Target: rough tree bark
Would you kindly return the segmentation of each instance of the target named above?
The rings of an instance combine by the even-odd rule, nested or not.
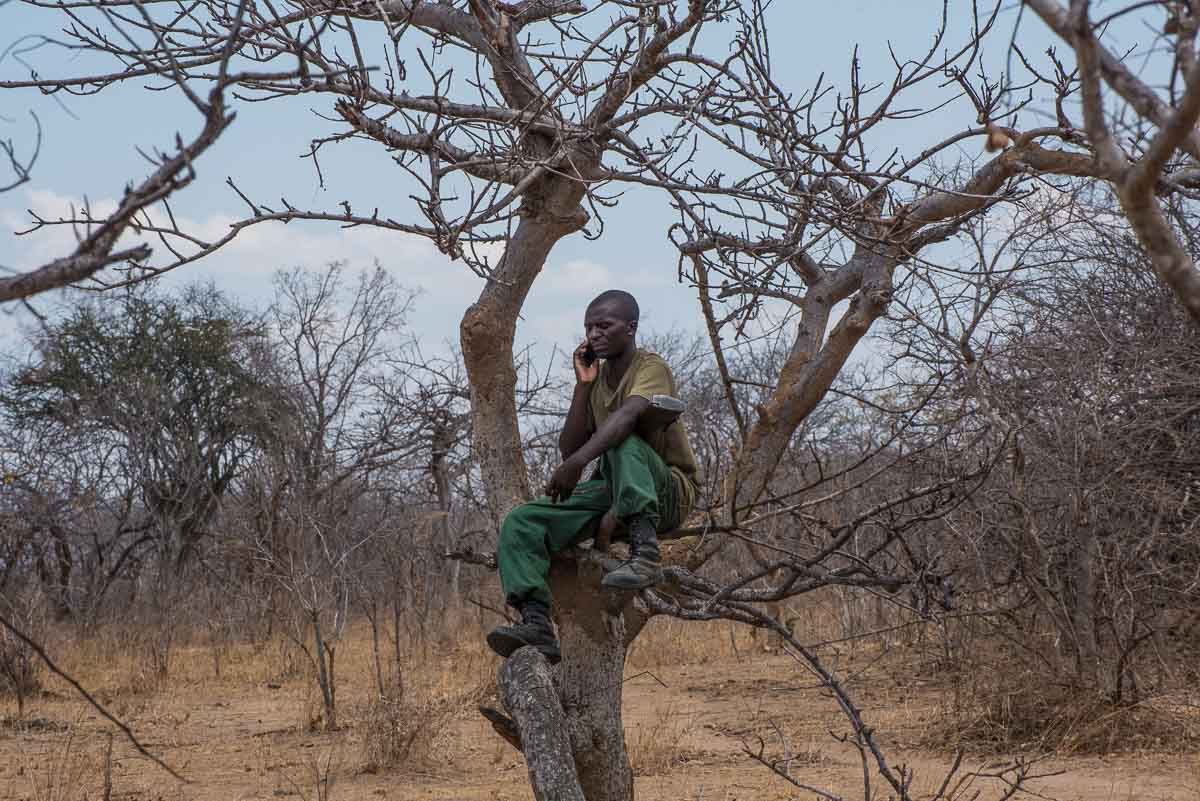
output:
[[[557,601],[557,622],[564,657],[554,677],[567,718],[572,752],[581,787],[589,801],[630,801],[634,798],[632,771],[626,750],[621,707],[626,649],[640,629],[640,623],[626,618],[630,595],[614,595],[601,590],[599,584],[603,571],[599,559],[558,559],[551,570],[551,587]]]
[[[614,595],[599,588],[603,573],[618,562],[593,549],[581,548],[562,553],[552,562],[549,580],[555,599],[555,620],[564,657],[554,669],[533,649],[522,649],[500,668],[498,680],[510,719],[492,709],[480,708],[500,735],[527,755],[535,797],[540,801],[560,798],[563,787],[572,787],[561,766],[549,769],[542,760],[542,752],[549,747],[558,755],[566,754],[565,771],[573,777],[587,801],[631,801],[634,797],[633,773],[626,750],[621,705],[626,651],[650,617],[632,604],[633,594]],[[461,558],[495,568],[494,560],[478,554],[459,553]],[[547,693],[541,671],[552,678],[553,694]],[[534,713],[527,708],[533,701],[549,709]],[[519,654],[525,665],[510,666]],[[528,666],[530,660],[541,664],[541,669]]]

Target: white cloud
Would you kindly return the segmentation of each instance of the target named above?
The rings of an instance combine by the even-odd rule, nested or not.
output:
[[[433,346],[457,336],[457,318],[479,292],[483,282],[461,263],[453,263],[424,238],[377,228],[341,228],[332,223],[299,222],[287,223],[267,222],[247,227],[221,249],[199,261],[179,268],[165,278],[171,284],[210,279],[217,287],[251,305],[263,305],[271,295],[271,278],[277,270],[298,266],[317,268],[336,260],[346,261],[352,268],[367,268],[377,260],[404,285],[422,291],[420,306],[414,313],[413,322],[427,329],[421,333]],[[30,228],[30,216],[14,204],[0,209],[0,264],[11,270],[27,271],[75,250],[76,238],[71,226],[51,226],[18,238],[14,232]],[[44,220],[70,218],[83,203],[68,196],[45,190],[32,190],[15,199]],[[176,215],[179,228],[200,240],[212,242],[224,237],[238,218],[227,213],[198,218]],[[101,218],[116,209],[116,200],[107,197],[90,203],[93,217]],[[157,262],[171,258],[168,250],[152,237],[144,239],[154,248]],[[503,245],[488,245],[480,250],[495,262],[503,252]],[[157,208],[149,213],[154,224],[166,224],[166,213]],[[125,248],[142,237],[129,232],[118,245]],[[184,254],[194,252],[196,247],[175,243]]]
[[[169,285],[208,280],[246,305],[262,307],[271,297],[271,279],[277,269],[301,266],[315,269],[339,259],[356,269],[369,267],[377,260],[404,285],[421,291],[409,322],[431,353],[457,342],[459,321],[466,308],[477,299],[484,282],[462,262],[452,262],[424,238],[376,228],[341,228],[332,223],[298,222],[287,224],[268,222],[244,228],[229,244],[199,261],[180,268],[166,278]],[[608,288],[626,288],[638,295],[648,321],[661,327],[690,316],[689,291],[675,284],[673,269],[650,269],[637,263],[635,251],[627,263],[610,265],[582,256],[556,262],[553,255],[530,292],[518,329],[518,347],[532,343],[539,358],[547,356],[555,345],[570,349],[582,336],[582,318],[585,302]],[[19,238],[12,232],[31,227],[26,208],[49,220],[70,217],[73,201],[78,209],[80,202],[65,194],[41,189],[1,198],[9,203],[0,207],[0,266],[26,271],[72,251],[77,243],[70,226],[53,226]],[[196,218],[176,214],[180,228],[202,240],[213,241],[225,236],[238,217],[226,212]],[[504,243],[476,247],[476,255],[496,265],[504,252]],[[98,218],[117,207],[114,198],[91,201],[92,215]],[[11,315],[0,321],[0,336],[8,336],[16,328]],[[149,239],[159,261],[170,257],[161,242]],[[53,293],[38,305],[43,306],[65,299],[61,293]],[[156,208],[150,219],[164,224],[165,214]],[[136,240],[131,234],[122,246]]]
[[[587,259],[573,259],[559,266],[551,264],[544,268],[538,282],[535,286],[539,292],[584,296],[593,296],[613,286],[614,282],[611,271],[605,266]]]

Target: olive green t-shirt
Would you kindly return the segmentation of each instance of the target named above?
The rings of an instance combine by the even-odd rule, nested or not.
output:
[[[600,364],[598,377],[593,383],[589,398],[589,424],[592,434],[629,396],[639,396],[649,400],[655,395],[678,396],[673,374],[665,361],[658,355],[638,348],[631,364],[615,389],[608,385],[608,362]],[[679,521],[683,521],[693,508],[698,491],[699,472],[697,462],[689,442],[683,419],[679,418],[654,436],[648,443],[655,450],[676,476],[680,494]]]

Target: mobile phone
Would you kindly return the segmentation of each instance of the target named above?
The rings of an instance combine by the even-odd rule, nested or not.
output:
[[[590,366],[595,363],[597,356],[594,350],[590,344],[587,344],[583,353],[583,361],[586,366]]]

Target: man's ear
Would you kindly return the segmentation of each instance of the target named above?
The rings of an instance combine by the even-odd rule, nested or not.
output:
[[[636,333],[638,325],[638,320],[635,319],[628,322],[628,327],[627,329],[629,334],[632,335]]]

